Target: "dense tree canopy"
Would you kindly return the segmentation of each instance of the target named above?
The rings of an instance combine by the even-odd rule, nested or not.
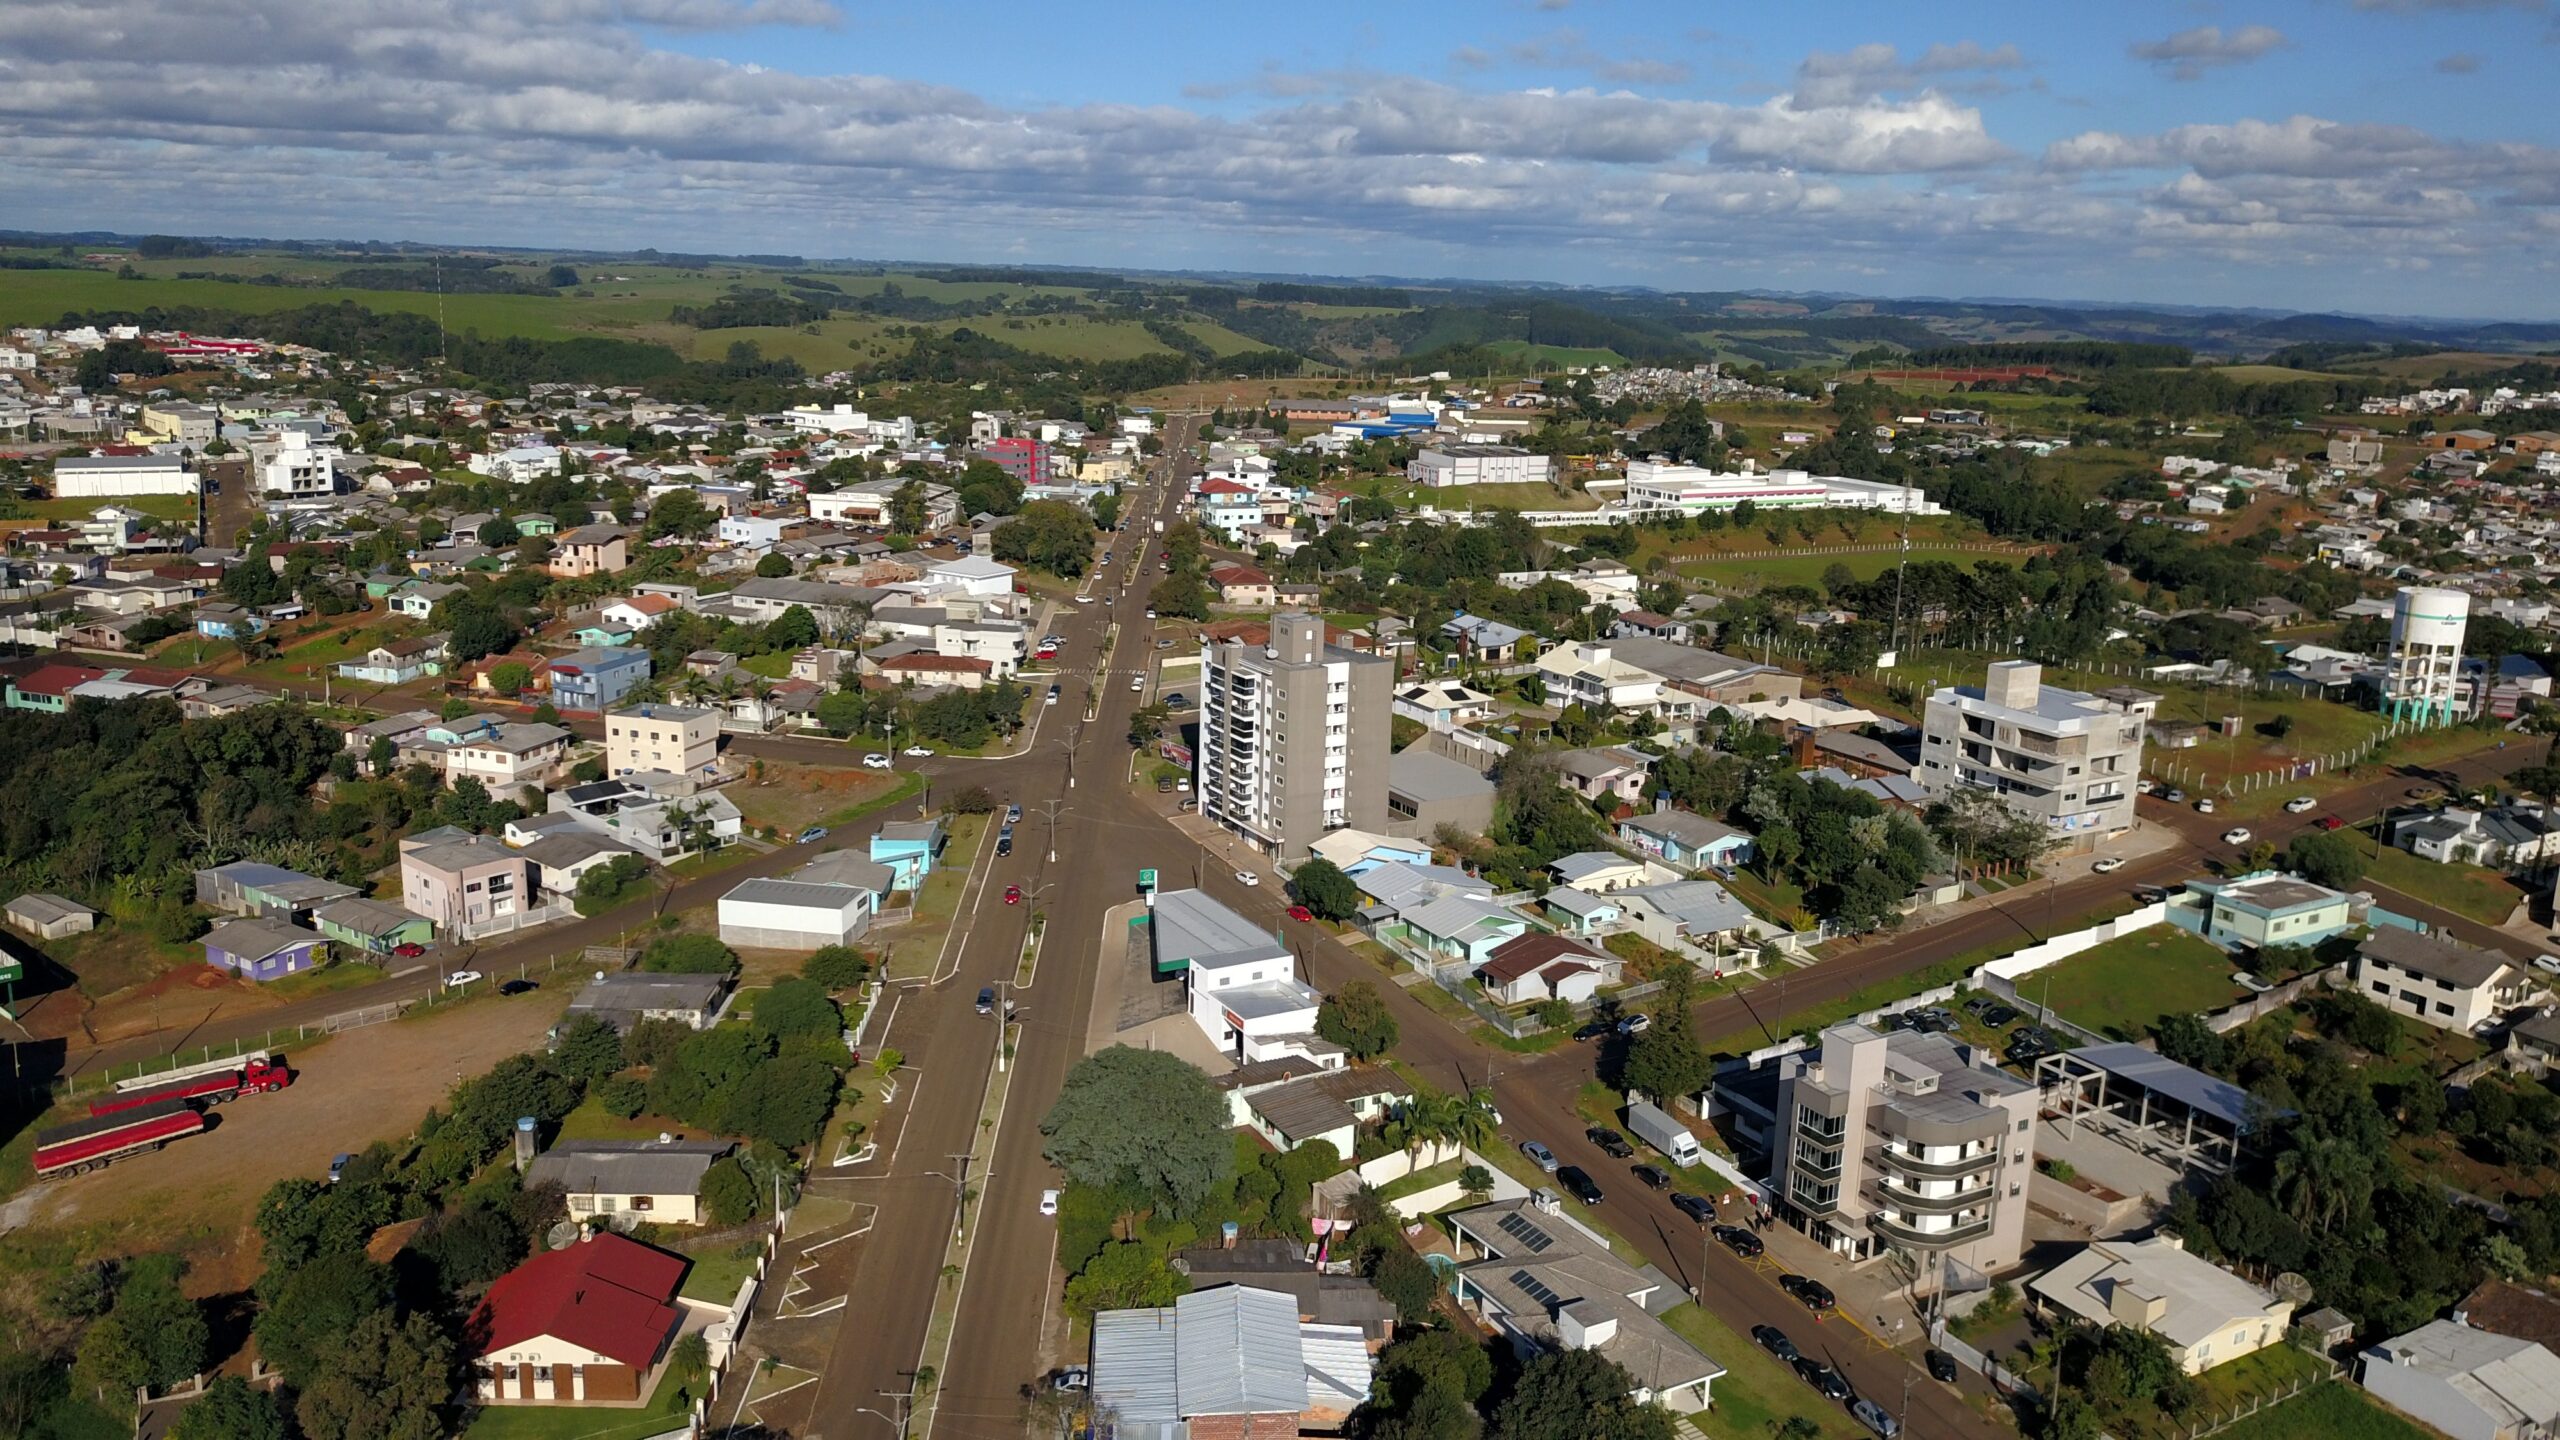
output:
[[[1177,1215],[1195,1211],[1234,1170],[1234,1152],[1228,1134],[1227,1101],[1198,1069],[1171,1053],[1115,1045],[1083,1060],[1070,1073],[1040,1129],[1048,1139],[1044,1153],[1075,1182],[1104,1189],[1127,1187],[1158,1197]]]

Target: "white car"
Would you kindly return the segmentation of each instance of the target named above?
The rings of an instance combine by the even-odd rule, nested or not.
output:
[[[2560,956],[2545,954],[2536,957],[2532,962],[2534,967],[2548,973],[2560,975]]]
[[[2107,874],[2123,867],[2126,862],[2123,857],[2111,856],[2100,859],[2093,864],[2092,871],[2097,874]]]
[[[2202,797],[2195,800],[2194,808],[2197,813],[2204,814],[2212,814],[2215,810],[2215,803],[2211,797]]]
[[[482,973],[475,970],[461,970],[449,974],[443,982],[446,988],[461,988],[477,982],[484,978]]]
[[[1057,1189],[1051,1188],[1042,1190],[1039,1202],[1039,1213],[1046,1218],[1058,1215],[1061,1192]]]
[[[1074,597],[1074,602],[1079,605],[1088,605],[1094,603],[1098,597],[1088,594],[1079,594]]]
[[[2298,814],[2307,812],[2316,806],[2316,800],[2310,796],[2298,796],[2286,802],[2283,808],[2288,814]]]
[[[2226,845],[2238,846],[2246,844],[2252,839],[2251,832],[2245,827],[2235,827],[2222,835],[2221,839]]]
[[[911,746],[904,749],[902,753],[911,757],[931,757],[935,752],[928,747],[920,746]]]
[[[1246,870],[1238,870],[1235,874],[1235,879],[1239,884],[1249,887],[1258,887],[1260,883],[1259,877],[1256,873]]]
[[[864,768],[879,770],[888,770],[894,768],[894,761],[886,753],[865,753],[861,762]]]

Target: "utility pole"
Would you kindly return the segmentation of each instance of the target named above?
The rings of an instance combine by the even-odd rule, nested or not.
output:
[[[1057,799],[1051,799],[1042,803],[1047,815],[1049,830],[1048,863],[1055,864],[1058,859],[1056,847],[1056,822],[1059,808],[1063,802]]]
[[[946,1156],[956,1163],[956,1173],[948,1177],[952,1179],[955,1187],[955,1204],[954,1227],[956,1236],[965,1219],[966,1193],[966,1177],[974,1157],[972,1153],[965,1152]]]
[[[892,1422],[896,1433],[902,1440],[908,1433],[908,1413],[913,1399],[912,1386],[909,1391],[897,1392],[883,1390],[874,1393],[895,1405],[897,1412],[896,1418]]]

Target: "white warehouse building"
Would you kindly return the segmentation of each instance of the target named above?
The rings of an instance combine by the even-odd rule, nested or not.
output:
[[[55,462],[54,495],[56,499],[101,498],[140,495],[191,495],[199,492],[200,478],[179,455],[155,455],[67,457]]]
[[[1545,483],[1551,478],[1551,459],[1519,447],[1496,444],[1446,444],[1420,450],[1408,464],[1407,477],[1415,484],[1436,488],[1484,484]]]
[[[1625,507],[1636,512],[1670,510],[1691,514],[1707,510],[1729,510],[1747,501],[1757,508],[1812,509],[1857,509],[1920,515],[1944,514],[1945,510],[1916,487],[1833,476],[1818,476],[1799,470],[1712,472],[1701,467],[1640,459],[1628,464]]]

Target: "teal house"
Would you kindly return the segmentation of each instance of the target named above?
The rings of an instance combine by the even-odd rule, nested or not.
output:
[[[870,840],[869,859],[892,870],[892,890],[916,891],[935,868],[948,838],[942,819],[885,822]]]
[[[425,945],[433,941],[433,925],[427,918],[382,902],[351,896],[320,905],[312,911],[312,926],[321,934],[360,953],[385,956],[403,944]]]
[[[1413,909],[1402,911],[1399,918],[1409,940],[1416,947],[1475,966],[1486,962],[1494,949],[1528,932],[1532,928],[1528,919],[1488,899],[1468,894],[1450,894]]]

